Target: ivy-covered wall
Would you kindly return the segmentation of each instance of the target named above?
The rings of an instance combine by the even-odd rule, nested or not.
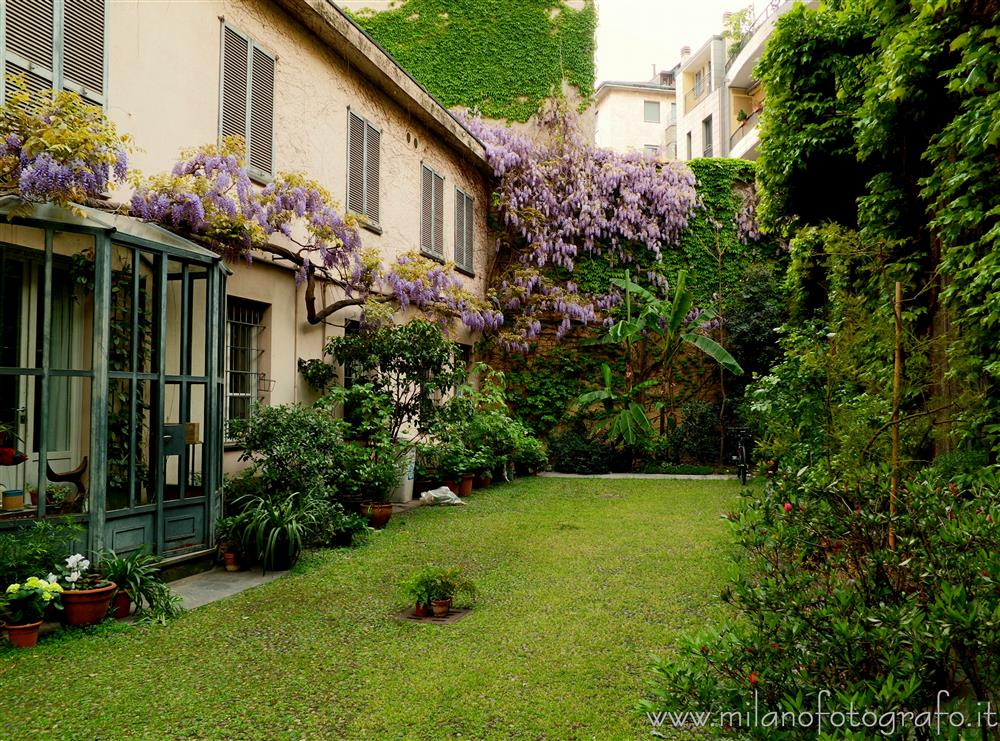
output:
[[[596,13],[593,0],[588,0],[582,10],[572,10],[560,0],[404,0],[394,9],[380,13],[364,12],[353,15],[356,22],[447,107],[459,106],[479,110],[484,117],[524,122],[538,109],[541,100],[560,90],[563,80],[576,87],[584,100],[593,92]]]
[[[719,338],[743,366],[747,377],[727,380],[727,389],[733,410],[751,373],[767,371],[777,354],[777,336],[773,330],[784,320],[783,253],[773,239],[741,240],[736,219],[755,183],[756,167],[753,162],[730,159],[698,159],[687,163],[696,175],[698,192],[702,204],[676,244],[662,249],[662,261],[656,264],[652,255],[642,244],[630,252],[635,262],[628,266],[612,264],[604,257],[585,257],[578,260],[572,278],[582,293],[606,291],[612,277],[622,277],[627,267],[638,282],[644,282],[644,272],[654,268],[673,282],[681,269],[688,271],[688,287],[693,291],[697,307],[715,309],[725,317],[725,333]],[[532,354],[523,357],[494,355],[490,360],[505,369],[513,396],[519,400],[515,413],[539,435],[547,435],[563,421],[574,398],[597,383],[600,361],[621,362],[617,356],[585,342],[594,332],[590,330],[577,331],[556,343],[554,327],[547,328]],[[677,396],[716,399],[720,391],[714,372],[707,383],[704,363],[684,360],[674,379],[683,387]]]

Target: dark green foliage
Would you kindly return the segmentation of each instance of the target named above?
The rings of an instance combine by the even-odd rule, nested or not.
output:
[[[295,405],[259,406],[249,420],[232,420],[231,432],[243,448],[240,460],[249,463],[247,474],[259,480],[261,488],[282,495],[294,492],[324,492],[333,489],[342,471],[341,452],[344,448],[346,424],[327,411],[313,406]]]
[[[479,110],[485,117],[524,121],[534,114],[544,98],[560,92],[563,80],[576,87],[583,98],[588,100],[593,90],[596,13],[592,1],[581,11],[570,10],[558,0],[406,0],[388,12],[355,15],[355,20],[409,72],[447,107],[461,106]]]
[[[35,520],[23,526],[0,533],[0,588],[31,576],[44,577],[66,558],[74,541],[82,537],[83,529],[69,517],[61,519],[51,519]]]
[[[459,346],[444,336],[438,324],[423,320],[413,320],[404,324],[362,328],[361,332],[330,339],[325,350],[337,363],[350,367],[355,377],[371,385],[373,394],[384,398],[389,416],[387,429],[390,437],[395,443],[404,424],[414,424],[422,431],[430,428],[437,412],[439,399],[465,381],[466,371]]]
[[[514,355],[509,358],[510,366],[506,373],[511,399],[515,400],[512,413],[538,435],[546,435],[561,422],[570,403],[582,393],[599,369],[600,361],[589,348],[560,346],[546,352],[527,355]]]
[[[591,435],[583,424],[578,422],[567,427],[550,438],[548,446],[551,466],[554,471],[581,474],[600,474],[628,467],[614,445]]]
[[[879,468],[848,472],[838,479],[818,470],[799,478],[786,476],[762,492],[748,493],[739,512],[728,515],[746,558],[744,574],[725,594],[741,616],[722,630],[710,630],[684,640],[682,660],[657,662],[653,708],[753,712],[756,689],[760,715],[789,708],[815,711],[820,690],[833,693],[821,702],[829,710],[846,712],[852,700],[859,715],[867,709],[879,713],[935,709],[939,690],[950,693],[941,702],[946,708],[962,696],[969,717],[997,700],[1000,671],[1000,636],[994,618],[1000,608],[1000,530],[993,524],[1000,515],[1000,493],[996,478],[961,489],[941,478],[917,479],[901,487],[895,526],[897,549],[889,549],[888,471]],[[757,738],[803,738],[817,731],[813,715],[813,726],[800,729],[742,728]],[[885,736],[903,739],[913,723]],[[827,723],[825,731],[844,738],[847,729],[836,730]]]
[[[712,463],[718,460],[720,452],[720,440],[721,432],[718,406],[710,402],[699,400],[690,400],[681,407],[681,422],[678,429],[677,440],[677,447],[684,460],[696,463]]]

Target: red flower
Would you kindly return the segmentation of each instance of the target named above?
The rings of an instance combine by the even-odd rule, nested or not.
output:
[[[792,504],[789,502],[785,502],[784,504],[784,508],[785,512],[791,512],[792,508]]]
[[[758,672],[751,672],[748,678],[749,683],[752,685],[757,685],[760,678]]]

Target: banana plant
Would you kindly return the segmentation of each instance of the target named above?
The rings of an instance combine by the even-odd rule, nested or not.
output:
[[[620,440],[631,448],[652,432],[643,398],[647,389],[666,384],[669,411],[672,419],[674,411],[673,380],[674,364],[685,347],[694,348],[734,374],[742,374],[742,368],[732,355],[715,340],[690,326],[688,319],[694,300],[686,285],[687,271],[680,271],[669,298],[660,300],[654,293],[632,281],[627,270],[624,278],[611,279],[611,283],[622,290],[624,295],[624,318],[612,325],[595,343],[622,345],[624,350],[625,376],[620,392],[616,390],[610,368],[606,363],[601,365],[601,388],[581,395],[575,402],[583,408],[600,403],[602,407],[598,428],[605,430],[610,439]],[[716,315],[709,310],[702,310],[697,317],[702,322],[711,321]],[[640,367],[637,379],[636,364]]]

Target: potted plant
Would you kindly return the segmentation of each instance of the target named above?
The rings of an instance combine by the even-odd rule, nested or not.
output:
[[[305,542],[318,525],[325,510],[326,501],[316,494],[290,493],[259,490],[251,491],[239,498],[236,503],[241,509],[244,520],[242,531],[242,546],[255,553],[264,570],[288,570],[298,560]]]
[[[431,612],[431,604],[435,591],[435,585],[440,569],[432,567],[426,567],[412,575],[403,583],[403,590],[414,603],[414,616],[419,617],[428,617]]]
[[[415,601],[414,615],[418,617],[426,617],[430,609],[436,617],[445,617],[450,611],[454,597],[459,593],[464,593],[474,600],[476,593],[475,585],[465,576],[461,566],[445,567],[428,566],[415,573],[403,583],[403,588],[408,597]]]
[[[475,585],[465,576],[461,565],[437,570],[433,579],[430,593],[432,610],[435,617],[444,617],[449,614],[455,596],[460,593],[464,593],[474,600],[476,593]]]
[[[45,610],[51,606],[59,610],[62,588],[54,579],[50,581],[36,577],[29,577],[22,583],[9,584],[0,599],[0,614],[3,618],[10,642],[15,648],[29,648],[37,645],[38,633]]]
[[[61,574],[59,580],[63,587],[62,600],[64,611],[64,620],[67,625],[80,626],[95,624],[103,620],[108,615],[108,609],[117,586],[113,581],[106,580],[99,573],[89,572],[92,563],[81,554],[74,554],[67,558],[64,566],[59,567]]]
[[[137,608],[137,612],[142,611],[143,601],[149,607],[157,601],[163,582],[159,576],[158,559],[154,556],[138,550],[124,556],[118,556],[113,551],[101,560],[100,568],[104,578],[118,585],[113,600],[112,615],[117,619],[123,619],[129,616],[133,603]]]
[[[220,517],[216,522],[215,530],[217,546],[227,572],[236,572],[242,568],[241,559],[243,552],[241,542],[244,520],[239,514],[227,517]]]

